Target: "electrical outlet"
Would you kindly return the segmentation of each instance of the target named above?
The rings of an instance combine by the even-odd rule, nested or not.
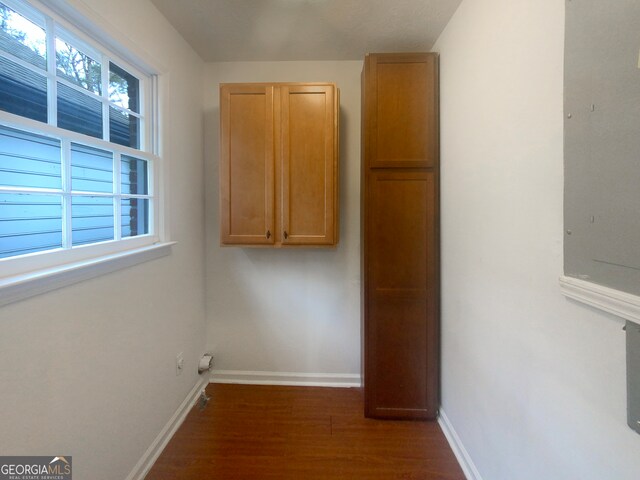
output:
[[[184,367],[184,361],[183,354],[181,351],[176,357],[176,376],[181,375],[182,372]]]

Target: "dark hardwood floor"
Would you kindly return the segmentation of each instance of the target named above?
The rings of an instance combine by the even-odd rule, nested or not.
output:
[[[358,480],[464,480],[464,476],[437,422],[388,421],[365,419],[363,413],[363,395],[360,389],[225,385],[208,385],[207,392],[211,399],[204,412],[194,408],[148,474],[146,480],[193,479],[209,479],[232,480],[240,479],[319,480],[341,479]]]

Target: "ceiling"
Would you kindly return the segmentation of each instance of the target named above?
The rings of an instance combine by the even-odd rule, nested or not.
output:
[[[179,0],[151,0],[205,61],[357,60],[370,52],[429,51],[462,0]]]

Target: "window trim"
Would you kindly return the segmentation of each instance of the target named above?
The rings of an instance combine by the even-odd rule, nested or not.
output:
[[[169,255],[172,247],[177,242],[165,242],[148,245],[131,250],[126,250],[81,261],[77,261],[39,270],[35,272],[29,272],[7,278],[0,279],[0,307],[44,293],[116,271],[125,268]]]
[[[169,255],[174,244],[169,235],[169,213],[167,209],[168,186],[166,182],[166,167],[162,154],[167,150],[166,139],[161,134],[164,124],[160,112],[166,114],[169,102],[168,93],[169,73],[161,64],[152,60],[114,26],[81,3],[52,1],[44,5],[40,0],[28,0],[18,4],[13,0],[2,0],[6,5],[35,22],[42,16],[48,24],[53,19],[62,30],[80,41],[79,47],[86,45],[105,53],[109,60],[140,79],[140,94],[146,108],[135,116],[145,117],[140,149],[120,145],[101,139],[61,129],[53,125],[6,112],[0,110],[0,123],[8,127],[30,131],[37,134],[59,138],[63,135],[68,141],[119,152],[149,161],[149,188],[153,199],[150,220],[154,230],[149,234],[63,249],[43,251],[0,260],[3,273],[0,277],[0,306],[130,266]],[[108,91],[102,93],[107,99],[106,105],[119,109],[108,100]],[[42,75],[48,77],[49,72],[42,71]],[[105,54],[100,59],[104,64]]]
[[[561,292],[565,297],[582,303],[624,319],[640,324],[640,296],[638,296],[581,279],[563,275],[559,279],[559,283]]]

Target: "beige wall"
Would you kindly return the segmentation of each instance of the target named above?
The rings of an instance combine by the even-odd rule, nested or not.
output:
[[[360,164],[360,76],[362,61],[337,61],[333,62],[236,62],[206,64],[204,77],[207,240],[207,285],[208,345],[216,354],[216,369],[250,372],[289,372],[313,374],[360,374],[360,230],[359,226]],[[337,83],[341,93],[340,166],[340,242],[337,249],[276,249],[253,249],[219,246],[218,192],[219,82],[268,82],[272,81],[327,81]]]
[[[115,35],[123,34],[137,46],[143,57],[167,68],[170,84],[169,120],[162,137],[171,188],[168,207],[172,222],[173,238],[178,241],[170,256],[119,271],[0,308],[0,452],[4,455],[73,455],[74,479],[111,480],[125,478],[197,382],[197,361],[205,346],[204,285],[204,200],[202,174],[202,62],[148,1],[103,0],[73,0],[75,5],[93,10],[91,16]],[[175,355],[184,351],[185,371],[179,378],[175,372]]]
[[[640,468],[640,437],[626,426],[625,343],[622,320],[565,299],[560,293],[558,279],[562,273],[563,209],[563,78],[564,2],[553,0],[464,0],[435,47],[441,54],[442,163],[442,337],[443,341],[442,406],[484,480],[628,480],[637,479]]]

